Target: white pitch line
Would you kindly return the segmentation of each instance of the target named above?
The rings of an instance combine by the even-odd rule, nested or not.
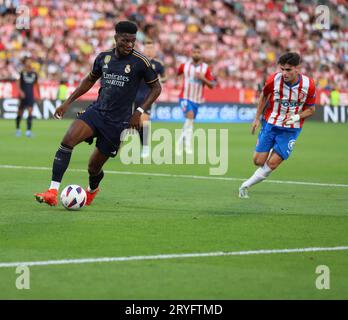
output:
[[[217,252],[197,253],[177,254],[167,254],[140,256],[116,257],[90,258],[54,260],[40,261],[16,262],[4,262],[0,263],[0,268],[6,268],[22,266],[42,266],[53,265],[76,264],[96,263],[111,262],[137,261],[152,260],[164,260],[173,259],[194,258],[207,257],[230,256],[255,255],[264,254],[273,254],[292,253],[315,252],[342,251],[348,250],[348,246],[338,246],[336,247],[312,247],[306,248],[284,249],[267,249],[244,251],[225,252],[221,251]]]
[[[123,175],[133,175],[150,176],[182,178],[209,180],[237,181],[244,181],[247,179],[245,178],[224,177],[208,176],[185,175],[175,174],[158,173],[142,172],[137,172],[104,170],[105,173]],[[300,181],[274,180],[270,179],[263,182],[269,183],[284,184],[303,185],[325,187],[343,187],[347,188],[348,184],[323,183]],[[49,171],[53,169],[50,167],[42,167],[26,166],[4,165],[0,165],[0,169],[14,169],[37,170]],[[74,172],[81,172],[86,173],[88,169],[68,169],[69,171]]]

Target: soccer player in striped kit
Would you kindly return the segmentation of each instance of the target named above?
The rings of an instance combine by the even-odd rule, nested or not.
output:
[[[212,89],[215,85],[215,82],[210,69],[206,63],[202,62],[202,58],[201,47],[197,44],[193,46],[192,55],[192,60],[180,65],[178,71],[177,75],[183,75],[183,84],[179,98],[179,102],[185,114],[185,122],[181,134],[177,143],[177,147],[176,154],[182,154],[183,144],[185,141],[185,152],[188,154],[192,154],[191,142],[193,130],[193,123],[198,111],[199,105],[203,102],[204,92],[204,87],[207,86]]]
[[[316,90],[314,80],[305,75],[299,73],[300,68],[301,58],[299,54],[294,52],[287,52],[280,57],[278,61],[281,72],[277,72],[268,78],[261,94],[255,118],[252,124],[252,135],[260,125],[260,118],[265,106],[266,106],[262,120],[263,124],[259,134],[253,159],[255,165],[259,167],[250,178],[243,183],[239,189],[239,198],[248,198],[248,189],[252,186],[264,180],[285,160],[289,157],[292,151],[296,140],[301,132],[304,120],[312,115],[315,111]]]

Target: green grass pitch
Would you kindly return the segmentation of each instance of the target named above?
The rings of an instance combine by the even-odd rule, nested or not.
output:
[[[101,186],[101,191],[92,206],[77,212],[69,212],[60,206],[53,208],[35,202],[33,194],[47,189],[51,175],[50,170],[36,170],[32,168],[3,168],[4,165],[28,167],[50,167],[61,138],[70,124],[70,120],[56,121],[34,121],[34,138],[15,137],[14,121],[0,120],[0,263],[28,261],[129,256],[271,249],[348,246],[348,187],[342,187],[289,184],[262,183],[251,189],[249,200],[241,200],[236,196],[240,181],[166,176],[106,174]],[[348,251],[343,251],[292,253],[187,258],[183,259],[126,261],[100,263],[30,266],[30,290],[18,290],[15,285],[18,275],[15,267],[0,268],[0,299],[348,299]],[[348,128],[346,124],[328,124],[307,122],[290,159],[271,175],[269,180],[295,181],[348,184]],[[248,178],[253,172],[252,155],[256,137],[250,134],[250,124],[197,124],[196,128],[229,128],[229,167],[225,177]],[[209,165],[122,165],[118,157],[107,162],[106,170],[202,176],[208,176]],[[74,151],[70,165],[73,169],[85,169],[92,147],[82,143]],[[318,275],[315,271],[320,264],[330,268],[330,290],[318,290],[315,285]],[[87,172],[67,171],[61,186],[72,184],[87,185]],[[153,128],[165,127],[171,130],[182,127],[181,123],[154,123]]]

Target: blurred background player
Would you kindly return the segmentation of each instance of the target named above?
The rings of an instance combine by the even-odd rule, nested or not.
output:
[[[340,100],[341,98],[340,91],[337,85],[336,85],[330,93],[330,106],[333,107],[339,107],[340,105]]]
[[[154,43],[152,39],[146,39],[144,45],[144,55],[149,59],[152,66],[159,78],[160,83],[164,83],[166,81],[165,70],[163,63],[156,59],[156,51]],[[150,152],[148,139],[149,137],[149,124],[151,113],[151,108],[142,114],[141,119],[141,128],[139,131],[140,139],[142,147],[141,157],[143,158],[148,157]],[[136,98],[134,104],[134,109],[141,107],[146,98],[150,91],[150,87],[143,80],[139,87]]]
[[[17,84],[19,93],[20,101],[17,114],[16,121],[16,136],[21,136],[20,124],[25,108],[28,111],[26,136],[31,138],[32,134],[31,130],[32,126],[32,114],[33,108],[35,101],[35,91],[39,96],[38,74],[33,70],[32,66],[32,62],[30,58],[24,58],[23,61],[24,69],[20,72],[20,76]]]
[[[60,83],[57,92],[57,100],[63,102],[67,99],[68,95],[68,91],[67,80],[63,78],[60,81]]]
[[[193,128],[193,123],[198,111],[199,105],[203,102],[204,92],[204,87],[207,86],[212,89],[215,85],[215,82],[210,69],[206,63],[202,62],[201,46],[195,44],[192,51],[191,60],[179,66],[177,74],[178,76],[183,75],[183,80],[181,92],[179,96],[179,103],[185,115],[186,119],[180,136],[176,146],[176,154],[182,154],[183,145],[185,142],[185,152],[188,154],[192,154],[191,143]]]
[[[248,198],[248,189],[252,186],[266,179],[283,161],[288,159],[294,147],[296,140],[301,132],[304,120],[312,115],[315,111],[316,90],[314,79],[299,73],[301,60],[300,55],[294,52],[289,52],[281,55],[278,61],[281,71],[274,74],[268,78],[261,94],[255,118],[252,124],[252,135],[260,125],[260,118],[268,100],[268,104],[264,114],[264,123],[259,134],[253,159],[255,165],[259,167],[251,177],[240,186],[239,191],[239,198]]]

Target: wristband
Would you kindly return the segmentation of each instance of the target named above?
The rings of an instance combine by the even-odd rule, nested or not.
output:
[[[139,107],[135,110],[139,111],[142,115],[144,113],[144,109],[140,107]]]

